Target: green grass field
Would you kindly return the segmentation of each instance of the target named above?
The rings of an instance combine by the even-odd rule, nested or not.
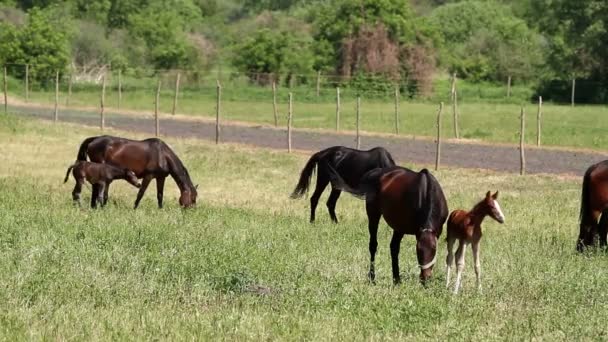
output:
[[[338,204],[339,225],[331,224],[324,205],[319,206],[317,224],[308,224],[308,201],[287,199],[307,156],[227,145],[217,146],[193,140],[167,139],[188,167],[200,193],[198,208],[182,211],[177,204],[177,189],[172,181],[165,192],[167,207],[158,211],[152,186],[137,212],[131,209],[137,190],[123,182],[113,185],[111,204],[103,210],[77,209],[71,203],[72,182],[62,184],[67,166],[74,160],[79,142],[97,131],[68,124],[51,124],[0,116],[0,141],[3,153],[0,179],[0,340],[357,340],[606,340],[608,312],[606,256],[602,254],[578,255],[574,252],[579,200],[579,180],[545,176],[520,176],[480,171],[448,169],[435,173],[446,192],[450,209],[469,208],[488,190],[500,190],[506,222],[503,226],[487,219],[481,249],[484,293],[476,293],[470,254],[467,258],[462,294],[454,296],[444,288],[446,251],[443,237],[433,281],[425,289],[419,284],[413,237],[405,238],[401,252],[402,286],[392,286],[389,249],[390,230],[383,222],[380,228],[376,286],[367,283],[368,237],[363,202],[345,194]],[[134,137],[138,135],[121,132],[112,133]]]
[[[504,91],[495,85],[466,85],[466,96],[461,95],[459,108],[461,137],[484,142],[519,143],[521,103],[525,103],[526,117],[526,144],[536,144],[537,120],[537,105],[526,101],[527,90],[516,88],[518,95],[509,101],[498,101],[495,93]],[[543,106],[542,125],[542,144],[548,146],[574,147],[601,150],[608,148],[608,137],[605,133],[608,129],[608,107],[599,105],[579,105],[574,107],[548,103]],[[227,84],[223,89],[222,102],[222,119],[227,120],[243,121],[255,124],[274,124],[271,88]],[[310,87],[294,88],[294,127],[335,130],[336,124],[336,108],[333,89],[323,88],[319,99]],[[435,136],[438,104],[430,101],[402,99],[400,105],[400,134],[412,136]],[[389,96],[382,98],[367,98],[363,94],[361,110],[361,129],[368,132],[395,133],[394,99]],[[178,100],[177,112],[181,114],[215,118],[216,90],[213,86],[197,87],[184,87]],[[142,85],[140,81],[137,86],[125,87],[120,108],[149,112],[154,112],[154,84]],[[341,106],[340,129],[345,130],[356,130],[355,95],[352,90],[344,90]],[[101,92],[95,86],[75,87],[70,103],[74,106],[98,107]],[[443,116],[443,135],[447,138],[454,137],[452,108],[448,96],[448,84],[442,81],[437,84],[437,94],[447,94],[442,100],[446,101]],[[278,92],[278,109],[279,125],[286,125],[288,89],[280,88]],[[171,84],[161,93],[160,108],[162,112],[172,112],[173,92]],[[38,90],[31,93],[30,98],[32,102],[52,104],[54,100],[54,93],[47,91]],[[119,106],[116,88],[108,86],[105,106],[115,109]],[[65,104],[66,90],[64,84],[60,96],[60,104]],[[14,91],[13,96],[23,97],[22,91]],[[13,90],[21,86],[16,81],[11,84]],[[484,92],[490,93],[490,100],[485,98]]]

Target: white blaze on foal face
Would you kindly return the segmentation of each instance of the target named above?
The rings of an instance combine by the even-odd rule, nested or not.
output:
[[[497,200],[493,200],[494,209],[496,213],[496,219],[501,223],[503,223],[505,219],[504,215],[499,204]]]

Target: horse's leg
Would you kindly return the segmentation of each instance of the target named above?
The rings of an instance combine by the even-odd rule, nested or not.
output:
[[[81,202],[82,182],[77,180],[74,188],[72,192],[72,196],[74,203],[74,204],[78,204],[79,207],[81,207]]]
[[[321,195],[324,190],[329,183],[329,177],[326,172],[323,168],[318,168],[318,172],[316,185],[315,190],[310,200],[311,208],[311,212],[310,221],[311,223],[315,221],[315,213],[318,202]]]
[[[466,247],[468,243],[463,240],[460,240],[458,248],[456,252],[457,274],[455,286],[454,290],[454,294],[457,294],[459,290],[461,283],[462,274],[464,269],[465,263],[465,255]]]
[[[377,249],[378,242],[377,241],[377,237],[378,225],[380,220],[381,214],[377,207],[374,203],[366,202],[366,210],[368,218],[368,228],[370,236],[369,244],[370,260],[370,267],[368,275],[369,282],[375,283],[375,256]]]
[[[454,250],[453,252],[455,241],[457,240],[454,238],[448,238],[447,241],[447,250],[448,252],[446,260],[446,288],[450,287],[449,286],[450,280],[451,268],[453,267],[454,261]]]
[[[144,178],[140,188],[138,192],[136,200],[134,205],[134,209],[138,209],[137,208],[146,190],[150,183],[153,178],[154,177],[150,175],[145,177]]]
[[[391,240],[390,245],[392,264],[393,280],[395,285],[400,284],[399,265],[399,258],[400,244],[404,234],[396,231],[394,231],[393,236]]]
[[[577,251],[582,252],[585,247],[593,245],[595,236],[598,232],[598,220],[600,217],[601,212],[596,210],[590,210],[589,214],[581,218],[581,222],[578,240],[577,243]]]
[[[329,212],[331,218],[334,223],[338,223],[338,220],[335,211],[337,201],[341,193],[341,190],[332,188],[330,195],[327,201],[327,205]]]
[[[157,195],[157,199],[159,208],[162,208],[163,206],[163,197],[164,189],[165,177],[160,177],[156,178]]]
[[[104,198],[105,192],[107,185],[104,183],[99,183],[99,187],[97,199],[99,203],[102,208],[105,206]]]
[[[476,278],[477,288],[480,293],[482,289],[481,282],[480,257],[479,254],[480,250],[480,240],[476,241],[471,244],[473,255],[473,256],[475,267]]]
[[[96,184],[92,184],[92,188],[91,203],[91,208],[96,208],[97,206],[97,200],[99,193],[99,186]]]

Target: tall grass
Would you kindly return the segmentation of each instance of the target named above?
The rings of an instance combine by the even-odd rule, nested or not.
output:
[[[111,192],[111,203],[103,210],[78,209],[71,205],[71,184],[61,183],[66,167],[73,161],[79,141],[96,131],[72,125],[51,125],[0,116],[0,143],[4,147],[0,170],[0,335],[5,340],[43,339],[286,340],[420,340],[425,339],[488,340],[511,339],[574,340],[605,339],[608,297],[604,288],[608,280],[604,254],[577,255],[574,251],[577,223],[579,181],[547,176],[519,176],[481,171],[450,169],[436,174],[445,191],[450,209],[469,208],[488,190],[500,190],[506,224],[485,221],[481,252],[484,293],[476,293],[470,255],[461,296],[452,296],[445,288],[442,261],[435,267],[434,279],[426,289],[418,283],[413,238],[406,238],[400,255],[404,284],[394,287],[391,282],[389,251],[390,230],[382,222],[377,266],[378,282],[374,287],[364,280],[368,263],[366,219],[362,202],[344,194],[337,207],[340,224],[334,225],[321,205],[316,225],[308,224],[308,200],[292,201],[287,199],[307,156],[224,145],[217,146],[192,140],[167,139],[186,164],[201,194],[197,209],[179,210],[176,187],[168,181],[166,208],[157,210],[152,186],[137,212],[131,209],[136,190],[117,181]],[[439,251],[439,260],[446,258],[443,239]],[[122,131],[110,133],[138,138]]]

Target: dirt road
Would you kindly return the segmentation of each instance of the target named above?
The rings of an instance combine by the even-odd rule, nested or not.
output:
[[[519,172],[519,151],[517,147],[466,143],[442,143],[441,165],[465,168],[477,168],[511,172]],[[529,148],[525,150],[527,162],[526,173],[542,173],[582,175],[589,165],[608,158],[606,153]],[[427,139],[417,139],[382,136],[362,136],[360,148],[365,149],[383,145],[398,161],[424,164],[434,164],[435,156],[435,143]],[[223,125],[221,131],[221,140],[226,142],[281,149],[286,147],[286,130],[259,126]],[[354,135],[336,134],[329,132],[316,132],[295,130],[292,134],[293,140],[293,148],[313,151],[336,145],[355,147]],[[161,135],[215,140],[215,125],[210,122],[170,119],[165,116],[161,122]],[[149,117],[109,113],[106,117],[106,126],[124,130],[154,134],[154,121]],[[74,110],[61,109],[60,121],[96,126],[100,125],[98,113]],[[38,108],[10,106],[11,112],[20,115],[48,120],[52,118],[52,110],[47,108]]]

